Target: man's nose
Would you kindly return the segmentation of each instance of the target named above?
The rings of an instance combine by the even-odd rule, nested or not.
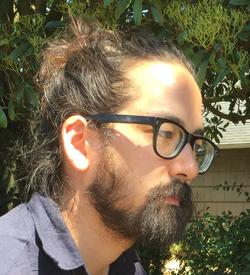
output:
[[[168,166],[170,176],[174,178],[178,179],[183,182],[191,183],[193,179],[195,179],[197,176],[199,172],[198,161],[197,163],[196,157],[194,153],[190,144],[186,144],[186,145],[176,158],[172,159],[168,164],[171,166]]]

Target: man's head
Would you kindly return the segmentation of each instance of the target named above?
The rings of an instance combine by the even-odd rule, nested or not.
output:
[[[191,67],[180,52],[173,47],[152,37],[139,33],[122,33],[102,30],[98,27],[75,23],[73,36],[54,42],[46,51],[39,76],[40,82],[44,90],[41,113],[41,132],[40,139],[44,139],[40,148],[40,161],[33,178],[38,180],[35,186],[38,191],[46,193],[60,204],[71,194],[76,194],[80,200],[87,200],[100,217],[105,226],[117,236],[134,241],[145,239],[155,245],[168,244],[179,239],[192,214],[191,192],[189,185],[199,172],[203,172],[212,161],[214,147],[210,142],[200,137],[202,129],[202,105],[200,91],[192,75]]]

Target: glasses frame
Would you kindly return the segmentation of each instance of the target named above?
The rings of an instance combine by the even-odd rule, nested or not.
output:
[[[214,154],[210,164],[208,168],[204,171],[198,174],[204,174],[210,167],[214,159],[219,153],[219,148],[210,140],[201,135],[194,135],[187,131],[183,126],[176,122],[170,119],[158,117],[154,117],[134,115],[116,114],[111,114],[103,113],[101,114],[94,114],[83,116],[88,120],[89,120],[101,123],[119,123],[134,124],[149,125],[153,127],[153,149],[156,155],[164,159],[172,159],[178,156],[188,142],[193,150],[193,148],[196,140],[199,139],[204,140],[212,145],[214,150]],[[182,129],[185,134],[185,139],[182,146],[180,146],[176,153],[170,157],[165,157],[158,153],[157,148],[157,138],[159,131],[161,125],[166,122],[171,123],[177,126]]]

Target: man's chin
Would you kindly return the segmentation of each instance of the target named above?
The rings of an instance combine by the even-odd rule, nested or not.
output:
[[[155,203],[150,205],[146,208],[141,220],[140,225],[141,226],[140,231],[142,231],[138,235],[140,242],[151,246],[156,248],[163,247],[168,247],[172,244],[181,240],[184,236],[187,224],[190,222],[192,215],[193,210],[191,202],[189,206],[181,206],[165,205],[165,207],[161,207],[159,212],[159,204]]]
[[[144,235],[138,243],[140,243],[144,244],[153,248],[165,248],[169,247],[174,243],[176,243],[182,240],[184,236],[185,232],[185,227],[183,228],[178,228],[171,230],[172,231],[166,230],[165,233],[163,232],[159,233],[161,234],[151,236],[148,234]]]
[[[145,238],[139,242],[137,242],[147,246],[157,249],[164,249],[168,248],[174,243],[176,243],[182,240],[185,232],[185,230],[183,230],[183,232],[178,234],[178,236],[174,235],[171,235],[168,233],[165,234],[169,234],[164,237],[165,238]]]

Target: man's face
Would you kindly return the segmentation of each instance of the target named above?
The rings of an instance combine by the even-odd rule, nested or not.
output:
[[[145,241],[155,246],[168,245],[180,239],[187,223],[192,215],[192,207],[190,183],[198,175],[198,166],[190,145],[186,145],[182,151],[176,158],[169,160],[161,158],[155,154],[152,144],[153,138],[152,127],[146,125],[124,124],[116,123],[112,125],[110,142],[103,150],[100,156],[97,175],[89,189],[91,202],[99,213],[105,225],[120,237],[136,241]],[[181,66],[157,62],[143,63],[130,70],[128,76],[134,85],[136,96],[135,100],[119,113],[123,114],[166,117],[176,118],[191,133],[202,128],[202,105],[200,92],[191,74]]]

